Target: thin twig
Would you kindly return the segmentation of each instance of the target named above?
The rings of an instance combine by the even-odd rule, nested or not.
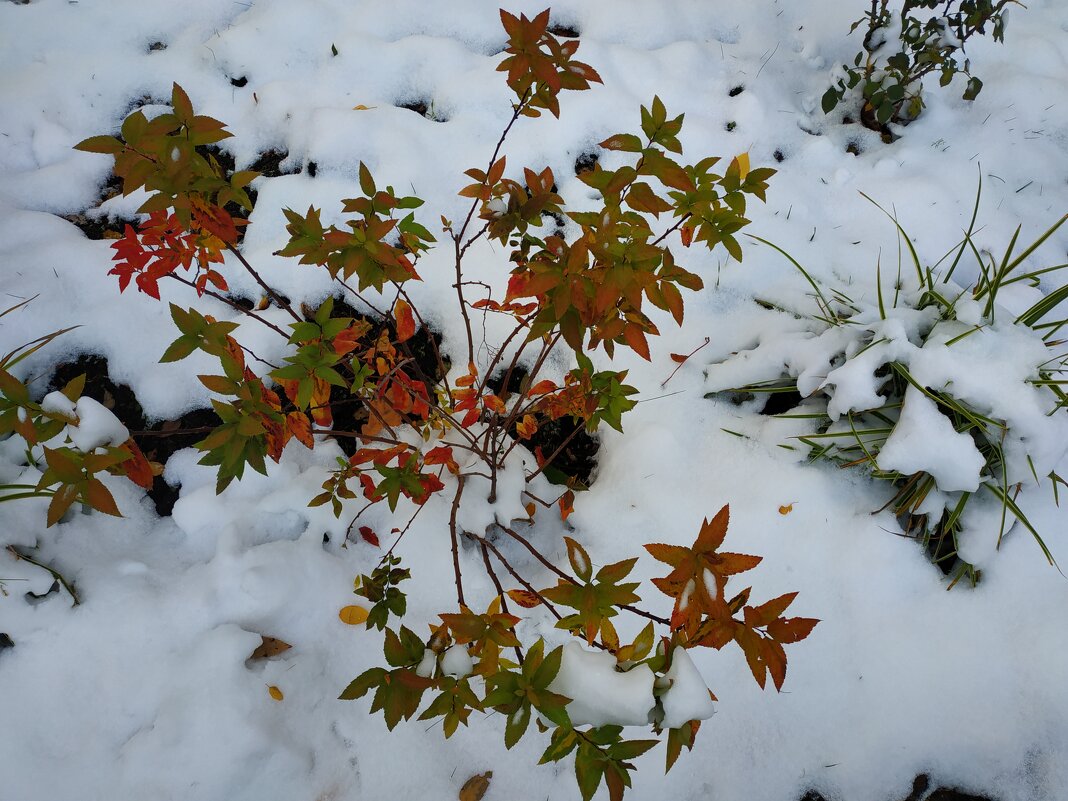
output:
[[[456,587],[458,605],[462,608],[466,606],[462,584],[462,577],[459,559],[458,546],[457,515],[465,482],[461,476],[457,483],[457,489],[454,497],[450,514],[450,529],[452,553],[454,572],[454,579]]]
[[[296,322],[301,322],[302,318],[295,312],[288,302],[271,287],[259,274],[236,248],[231,244],[227,244],[227,248],[239,261],[266,293],[270,297],[282,308],[288,312]]]

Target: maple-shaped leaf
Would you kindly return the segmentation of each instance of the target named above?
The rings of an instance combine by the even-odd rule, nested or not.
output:
[[[649,544],[644,547],[654,558],[671,566],[674,570],[666,576],[652,581],[663,592],[676,600],[671,619],[672,628],[684,628],[689,636],[695,634],[705,614],[717,616],[723,612],[723,588],[729,576],[752,569],[761,561],[761,557],[734,553],[719,553],[718,549],[724,540],[729,522],[729,506],[724,506],[711,521],[705,520],[693,547],[687,547],[664,544]]]
[[[600,631],[604,640],[615,640],[618,647],[618,638],[610,621],[618,612],[618,607],[640,601],[640,597],[634,591],[640,586],[638,582],[621,582],[631,571],[638,559],[632,558],[602,567],[590,580],[589,571],[576,571],[584,583],[561,579],[556,586],[542,591],[541,595],[549,600],[576,610],[575,614],[565,616],[556,624],[558,628],[581,631],[588,643],[592,644]],[[571,555],[573,540],[568,539],[569,555]],[[588,557],[583,549],[582,558],[588,566]]]

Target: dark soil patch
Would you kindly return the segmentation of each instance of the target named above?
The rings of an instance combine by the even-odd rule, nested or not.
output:
[[[89,240],[120,239],[127,225],[135,222],[132,220],[117,218],[110,221],[107,216],[98,216],[89,217],[88,211],[75,214],[62,215],[62,218],[78,227]],[[97,208],[105,201],[121,193],[122,185],[121,179],[111,173],[99,189],[98,199],[92,208]]]
[[[585,489],[591,485],[600,443],[596,436],[586,432],[584,423],[567,417],[552,421],[540,414],[534,414],[539,427],[532,437],[522,443],[535,454],[539,451],[544,458],[550,458],[563,446],[544,473],[551,483]],[[527,376],[527,371],[520,367],[508,374],[503,371],[487,380],[487,388],[507,401],[511,394],[521,391]],[[514,424],[509,433],[518,439],[518,433]]]
[[[260,154],[254,162],[248,167],[266,177],[278,177],[299,172],[299,168],[293,167],[283,170],[281,164],[289,155],[287,150],[269,149]]]
[[[230,81],[231,85],[238,88],[242,88],[247,85],[248,79],[245,75],[237,78],[231,78]]]
[[[863,151],[858,141],[854,140],[848,143],[846,147],[846,152],[851,154],[855,156],[859,156]]]
[[[734,132],[737,127],[737,122],[732,120],[727,122],[724,127],[727,132]]]
[[[786,413],[800,404],[803,399],[802,395],[795,390],[789,391],[770,393],[764,406],[760,414],[767,416],[772,416]]]
[[[576,159],[574,165],[574,171],[576,176],[580,176],[586,172],[593,171],[598,163],[600,153],[593,151],[583,151]]]
[[[421,381],[430,393],[442,379],[449,368],[449,363],[439,364],[436,348],[442,342],[442,335],[425,327],[420,327],[413,336],[400,346],[401,352],[412,360],[404,369],[405,374],[414,381]],[[333,386],[331,390],[330,403],[333,420],[333,429],[338,431],[359,432],[370,417],[366,407],[345,388]],[[388,328],[391,338],[395,339],[396,332],[392,324],[382,319],[360,312],[343,300],[335,298],[332,317],[350,317],[367,321],[373,326],[364,339],[371,342],[375,341],[384,327]],[[344,453],[350,457],[360,446],[359,441],[353,436],[337,436],[336,440]],[[351,355],[356,356],[365,348],[361,347]]]
[[[552,23],[547,27],[547,32],[559,38],[577,38],[581,35],[578,28],[574,26],[561,23]]]
[[[147,52],[158,52],[167,49],[167,44],[161,41],[157,40],[149,44],[147,48]]]
[[[745,89],[744,85],[736,85],[729,90],[728,95],[731,97],[735,97],[743,93]]]
[[[49,391],[60,389],[77,376],[85,373],[86,381],[83,396],[93,398],[111,411],[131,432],[133,438],[149,460],[163,464],[178,450],[193,446],[221,421],[211,409],[194,410],[173,420],[162,421],[148,426],[141,406],[129,385],[115,383],[108,374],[107,360],[99,355],[85,354],[75,360],[56,367],[49,383]],[[169,516],[178,497],[179,488],[168,484],[158,475],[147,494],[153,501],[159,516]]]
[[[785,160],[785,155],[781,149],[776,149],[773,154],[775,161],[780,163]]]
[[[396,107],[410,110],[431,121],[441,123],[446,122],[448,118],[442,114],[440,110],[435,108],[433,99],[427,98],[418,98],[410,101],[395,103]]]
[[[317,162],[313,161],[308,161],[306,168],[306,172],[308,176],[312,178],[316,177],[318,169]]]

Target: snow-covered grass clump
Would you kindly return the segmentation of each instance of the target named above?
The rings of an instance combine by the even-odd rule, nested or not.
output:
[[[796,392],[800,405],[775,416],[799,422],[800,432],[791,437],[809,449],[810,459],[829,459],[844,467],[861,466],[896,489],[889,502],[907,534],[921,540],[945,573],[977,580],[976,566],[987,562],[1014,518],[1032,533],[1052,565],[1047,546],[1015,501],[1024,483],[1065,483],[1055,470],[1068,451],[1068,417],[1061,375],[1066,364],[1063,341],[1055,337],[1066,321],[1048,319],[1068,289],[1057,289],[1028,306],[1011,294],[1012,285],[1037,278],[1051,269],[1015,272],[1027,256],[1068,218],[1062,218],[1021,256],[1012,259],[1012,245],[999,262],[986,263],[972,245],[983,277],[970,291],[953,282],[952,274],[972,236],[969,230],[948,270],[924,269],[913,252],[916,277],[906,290],[900,273],[892,289],[877,285],[874,298],[852,299],[841,286],[825,291],[797,264],[811,284],[819,311],[799,318],[706,371],[706,391],[713,394],[730,390],[749,398]],[[991,529],[990,504],[969,503],[975,495],[1001,509],[1000,522]]]

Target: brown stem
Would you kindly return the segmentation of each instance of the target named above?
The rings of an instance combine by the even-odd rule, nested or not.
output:
[[[572,577],[562,571],[545,558],[530,542],[510,528],[502,527],[504,531],[523,545],[535,558],[559,577],[573,584],[580,583]],[[670,620],[651,614],[631,605],[620,605],[620,608],[640,616],[662,624],[670,626]]]
[[[656,246],[665,239],[672,233],[677,230],[693,215],[687,213],[679,218],[677,222],[664,232],[650,244]]]
[[[263,279],[258,273],[237,249],[231,244],[227,244],[227,248],[239,261],[266,293],[270,297],[282,308],[287,311],[294,320],[298,322],[302,321],[301,317],[297,315],[288,302],[283,298],[268,284]]]
[[[151,430],[131,431],[130,435],[135,438],[160,436],[177,436],[189,434],[206,433],[213,431],[215,427],[209,426],[198,426],[189,428],[169,430]]]
[[[474,363],[474,344],[470,318],[463,292],[462,260],[466,250],[465,246],[461,245],[474,213],[478,206],[479,198],[474,198],[463,223],[459,231],[453,235],[455,259],[456,289],[459,306],[465,325],[467,337],[469,363]],[[526,106],[529,94],[529,89],[514,108],[512,117],[503,131],[491,156],[486,171],[487,175],[497,159],[501,148],[510,130],[522,113]]]
[[[660,384],[661,388],[664,388],[671,379],[686,362],[691,357],[710,343],[710,337],[706,336],[703,343],[692,351],[680,362],[677,365],[670,375]]]
[[[458,606],[462,608],[466,606],[463,590],[461,569],[459,560],[458,543],[459,538],[456,519],[465,482],[461,476],[458,480],[450,514],[450,529],[453,564]]]
[[[486,542],[481,542],[481,551],[485,568],[495,587],[501,602],[501,609],[506,614],[510,614],[507,603],[506,594],[490,562]],[[523,655],[520,646],[514,646],[514,650],[519,664],[523,665]]]
[[[584,427],[576,424],[576,428],[567,436],[547,459],[545,459],[535,472],[526,477],[526,481],[531,481],[537,476],[541,474],[546,468],[550,466],[563,450]]]
[[[508,571],[523,587],[540,599],[552,615],[559,621],[562,617],[550,601],[549,601],[518,573],[494,545],[486,539],[469,532],[465,532],[467,537],[481,543],[484,549],[489,548]]]
[[[405,526],[398,535],[397,538],[387,551],[383,557],[383,559],[391,555],[411,526],[421,511],[427,504],[424,503],[417,506],[416,510]]]
[[[388,314],[379,309],[371,303],[362,295],[350,286],[347,282],[340,278],[335,276],[335,280],[358,300],[366,305],[375,313],[384,318],[388,316]]]
[[[204,289],[202,293],[222,302],[239,312],[254,319],[273,330],[288,341],[290,336],[280,328],[254,312],[244,307],[227,297],[208,289]],[[176,274],[170,272],[169,277],[200,292],[195,283]]]

